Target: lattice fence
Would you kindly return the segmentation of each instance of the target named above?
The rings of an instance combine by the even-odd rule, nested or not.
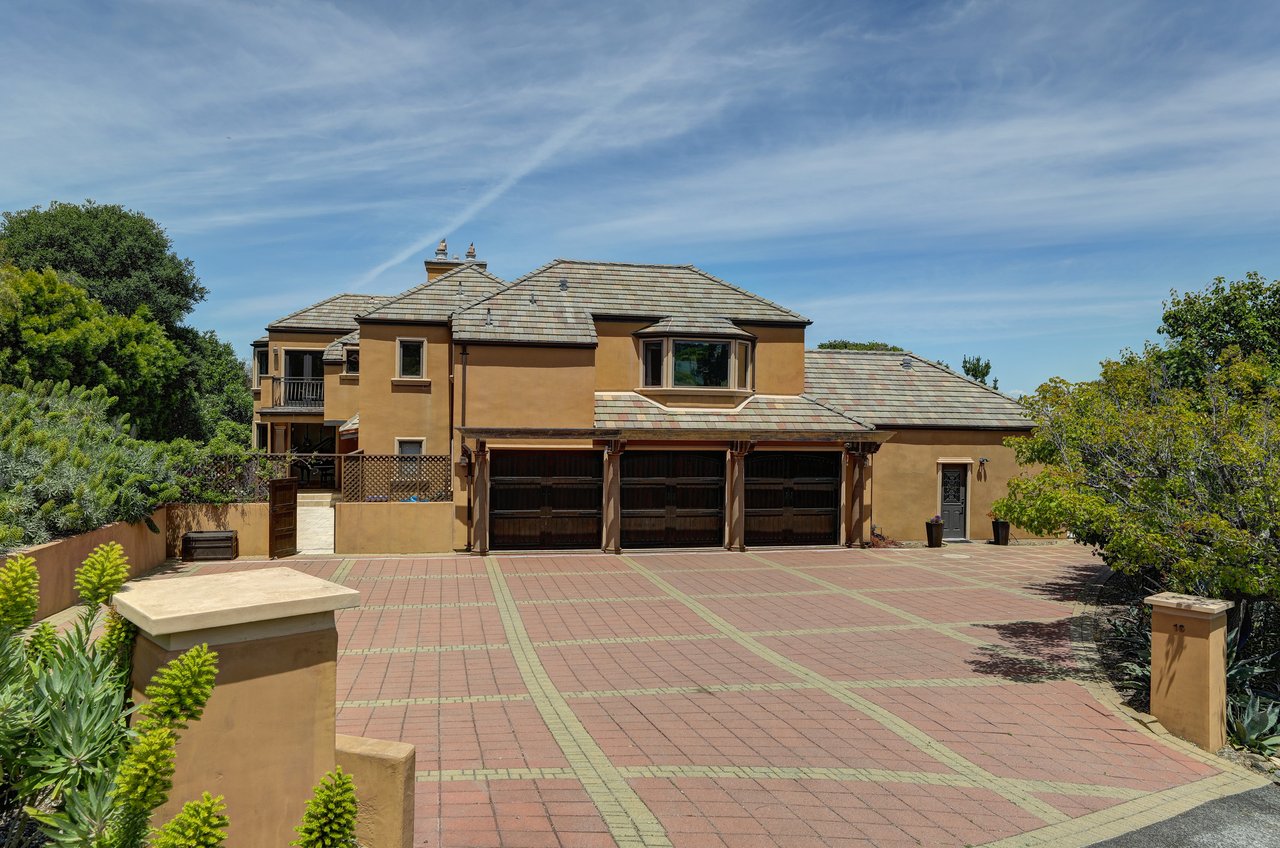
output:
[[[452,465],[449,456],[356,455],[341,456],[341,477],[344,502],[441,501],[452,501]]]
[[[257,455],[247,459],[233,458],[205,458],[200,461],[175,468],[185,497],[195,501],[228,502],[245,502],[266,501],[268,497],[268,480],[290,476],[290,466],[297,460],[285,455]]]

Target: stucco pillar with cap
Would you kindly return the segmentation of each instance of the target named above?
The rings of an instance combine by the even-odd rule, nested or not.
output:
[[[607,444],[604,452],[602,521],[603,527],[602,550],[608,553],[618,554],[622,553],[621,540],[621,484],[620,457],[624,447],[624,443],[612,441]]]
[[[1145,602],[1152,607],[1150,711],[1169,732],[1214,753],[1226,744],[1226,613],[1234,604],[1230,601],[1166,592],[1146,597]]]
[[[725,543],[727,549],[740,552],[746,550],[745,535],[745,458],[755,446],[749,442],[733,442],[728,452],[726,475],[726,499],[725,520],[726,524]]]
[[[359,592],[288,568],[258,570],[127,584],[112,600],[121,614],[140,629],[133,655],[133,698],[141,702],[146,684],[158,668],[195,645],[206,643],[219,655],[215,687],[202,717],[180,732],[173,785],[168,802],[155,812],[155,821],[164,822],[204,791],[226,796],[229,846],[288,845],[314,786],[335,763],[335,731],[337,636],[333,611],[359,605]]]

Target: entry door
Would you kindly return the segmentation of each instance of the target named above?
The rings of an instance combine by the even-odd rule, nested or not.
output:
[[[297,549],[297,499],[298,481],[295,477],[269,480],[269,557],[274,558],[293,555]]]
[[[967,539],[967,489],[968,465],[943,465],[941,473],[941,513],[943,520],[943,537],[949,539]]]

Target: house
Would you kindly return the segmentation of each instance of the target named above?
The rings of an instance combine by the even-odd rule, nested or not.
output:
[[[922,539],[925,519],[941,513],[948,538],[987,539],[984,516],[1017,467],[1002,439],[1031,428],[1018,405],[1001,394],[909,353],[805,351],[806,317],[690,266],[555,260],[509,283],[493,275],[471,247],[464,258],[450,257],[444,241],[425,265],[427,281],[396,296],[340,294],[269,323],[266,336],[254,343],[255,438],[259,448],[319,455],[308,467],[310,483],[341,488],[346,502],[380,506],[426,501],[435,505],[430,549],[420,536],[386,543],[406,550],[592,548],[613,551],[643,547],[864,544],[876,527],[891,539]],[[381,526],[383,535],[427,534],[420,510]]]

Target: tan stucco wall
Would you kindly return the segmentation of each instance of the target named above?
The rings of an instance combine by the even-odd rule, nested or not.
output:
[[[486,345],[471,344],[469,350],[467,401],[467,424],[474,427],[535,427],[588,428],[594,426],[595,350],[589,348]]]
[[[743,324],[741,328],[757,336],[755,365],[756,371],[756,394],[798,395],[804,393],[804,363],[805,331],[803,327],[780,327]]]
[[[358,844],[380,848],[411,848],[414,832],[416,755],[414,746],[403,742],[356,737],[339,734],[336,738],[336,764],[351,775],[356,787],[358,813],[356,837]]]
[[[954,430],[904,430],[897,430],[872,458],[873,470],[869,494],[873,523],[888,538],[900,541],[922,541],[925,537],[924,523],[939,511],[940,483],[940,458],[971,460],[968,488],[969,539],[990,540],[991,534],[990,519],[986,517],[995,500],[1006,493],[1009,479],[1021,473],[1012,450],[1003,445],[1003,438],[1021,433],[1010,431]],[[979,460],[985,457],[990,461],[980,469]],[[1022,535],[1015,528],[1013,537]]]
[[[182,534],[192,531],[219,530],[236,530],[240,557],[266,557],[269,551],[269,505],[265,502],[215,505],[211,504],[171,504],[168,508],[167,547],[168,557],[180,557]]]
[[[595,391],[631,391],[641,385],[640,358],[639,349],[634,333],[653,323],[648,321],[634,322],[622,322],[600,321],[596,323],[598,343],[595,359],[596,374]]]
[[[229,820],[227,846],[284,846],[297,837],[292,828],[299,823],[314,785],[335,764],[335,720],[337,631],[331,627],[323,630],[210,646],[219,654],[219,670],[214,689],[201,718],[179,733],[172,791],[167,802],[157,810],[152,821],[164,822],[177,813],[185,802],[198,799],[203,791],[225,796]],[[138,636],[133,657],[133,698],[139,703],[146,701],[142,691],[156,669],[183,652],[163,649],[144,635]]]
[[[142,522],[132,524],[121,522],[113,523],[89,532],[24,549],[20,552],[34,558],[40,578],[37,621],[80,603],[74,587],[74,572],[98,545],[114,541],[121,544],[129,561],[129,574],[131,578],[147,573],[162,564],[166,558],[166,507],[161,507],[152,514],[152,520],[160,532],[153,532]]]
[[[324,367],[324,419],[346,421],[359,410],[359,375],[347,375],[343,373],[344,365],[326,363]]]
[[[449,333],[445,326],[367,323],[361,325],[361,369],[358,407],[361,416],[359,446],[366,454],[395,454],[397,438],[426,438],[425,454],[440,455],[449,453],[450,424],[449,417]],[[396,378],[398,338],[421,338],[426,340],[425,357],[425,381],[403,381]]]
[[[454,503],[337,503],[335,507],[335,526],[334,549],[336,554],[402,554],[448,552],[454,550]]]

